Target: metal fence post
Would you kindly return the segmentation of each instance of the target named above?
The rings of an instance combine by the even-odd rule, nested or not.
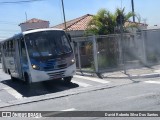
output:
[[[94,62],[95,72],[98,73],[98,59],[97,52],[98,54],[97,50],[97,46],[96,37],[97,36],[93,35],[93,48]]]
[[[147,39],[145,39],[145,35],[142,31],[142,47],[143,55],[143,59],[142,59],[144,64],[146,65],[147,63],[146,50],[145,40]]]
[[[122,44],[121,41],[122,43],[121,39],[122,39],[120,34],[120,38],[118,40],[119,52],[119,64],[122,65]]]
[[[80,53],[79,46],[79,42],[77,42],[77,47],[78,59],[78,63],[80,71],[81,71],[81,62]]]

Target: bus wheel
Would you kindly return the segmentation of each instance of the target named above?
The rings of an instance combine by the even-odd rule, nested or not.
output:
[[[71,82],[72,76],[63,78],[64,80],[64,82],[69,83]]]
[[[27,73],[24,73],[24,80],[25,84],[28,84],[26,85],[30,84],[29,77]]]
[[[14,76],[13,78],[11,74],[11,79],[12,81],[16,81],[16,78]]]

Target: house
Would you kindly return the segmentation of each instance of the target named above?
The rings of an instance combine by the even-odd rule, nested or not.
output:
[[[19,25],[21,28],[22,33],[24,31],[35,29],[44,28],[49,28],[49,21],[42,20],[40,19],[35,18],[31,19],[19,24]]]
[[[127,22],[125,22],[124,26],[126,27],[128,31],[133,33],[138,31],[141,31],[141,30],[146,30],[148,26],[147,24],[141,23],[140,22],[131,22],[131,21],[127,21]],[[133,27],[129,27],[127,28],[127,26],[133,26]],[[135,27],[134,27],[135,26]]]
[[[80,17],[66,22],[66,31],[70,33],[73,39],[75,37],[80,37],[84,36],[86,30],[88,26],[88,23],[93,19],[93,15],[87,14],[85,15]],[[80,57],[81,61],[81,65],[82,67],[91,66],[91,61],[90,61],[92,58],[93,57],[92,48],[87,42],[81,42],[79,49],[81,54]],[[125,23],[125,26],[133,25],[134,26],[138,26],[138,29],[134,28],[135,29],[129,29],[130,32],[135,32],[140,29],[144,29],[148,26],[145,24],[139,23],[135,22],[135,23],[129,21]],[[74,44],[74,49],[77,62],[75,63],[78,63],[78,50],[76,44]],[[62,24],[61,24],[54,26],[53,27],[53,28],[57,28],[65,30],[65,26],[63,22]],[[72,40],[80,41],[84,39],[82,38],[83,39],[78,38],[76,38]]]
[[[80,37],[84,36],[85,32],[86,28],[87,30],[88,24],[91,20],[92,20],[93,16],[94,15],[88,14],[85,15],[80,17],[66,22],[66,31],[70,33],[72,37]],[[147,29],[147,26],[149,25],[145,24],[136,22],[127,21],[125,24],[125,26],[139,26],[136,28],[127,28],[128,31],[132,32],[136,32],[138,30],[142,30]],[[53,28],[57,28],[65,30],[65,26],[63,22],[62,24],[61,24],[54,26],[53,27]]]
[[[66,30],[70,33],[72,37],[80,37],[84,35],[85,33],[85,31],[87,28],[88,23],[92,20],[93,16],[94,15],[88,14],[85,15],[80,17],[66,22]],[[58,24],[60,25],[53,26],[53,28],[57,28],[65,30],[65,26],[63,22],[62,24]]]

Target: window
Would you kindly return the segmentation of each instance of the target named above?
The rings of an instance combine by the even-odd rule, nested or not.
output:
[[[21,40],[21,60],[22,64],[28,64],[27,55],[25,45],[24,40]]]

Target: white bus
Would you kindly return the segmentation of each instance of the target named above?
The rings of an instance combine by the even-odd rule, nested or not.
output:
[[[75,59],[74,55],[73,50],[70,43],[70,37],[66,35],[64,31],[62,30],[48,28],[46,29],[38,29],[26,31],[16,35],[8,39],[1,42],[2,60],[2,67],[4,72],[9,74],[10,75],[12,80],[19,79],[23,80],[27,83],[30,83],[43,81],[55,79],[62,79],[67,82],[70,82],[72,78],[76,71]]]

